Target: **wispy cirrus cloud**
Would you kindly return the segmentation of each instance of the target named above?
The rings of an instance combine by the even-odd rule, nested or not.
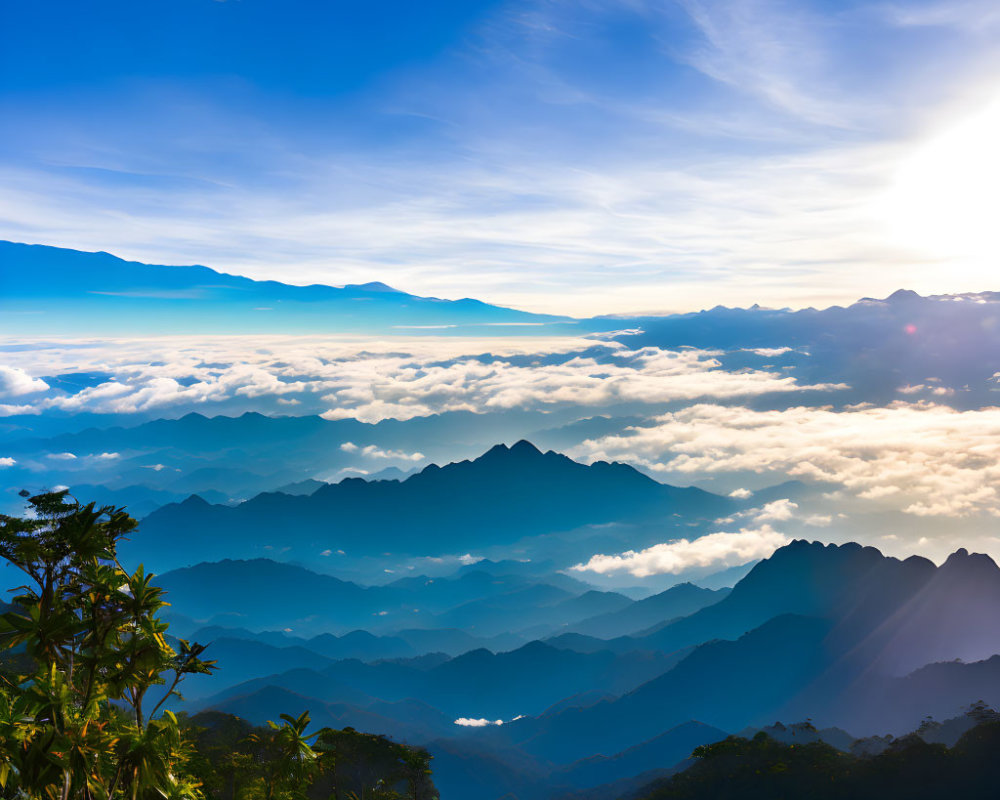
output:
[[[590,2],[514,0],[471,13],[461,33],[405,71],[390,69],[350,99],[298,84],[268,59],[231,60],[241,91],[187,60],[165,54],[155,83],[126,73],[82,92],[77,84],[0,95],[6,151],[0,155],[0,236],[96,250],[159,263],[200,263],[258,277],[342,283],[380,279],[419,293],[450,297],[470,295],[532,309],[582,313],[699,308],[718,303],[816,304],[890,292],[904,282],[924,291],[966,290],[983,272],[958,261],[945,271],[888,234],[877,201],[935,114],[943,118],[978,102],[995,72],[996,48],[988,36],[991,3],[795,3],[779,0],[714,0]],[[334,48],[297,79],[307,84],[323,73]],[[126,29],[107,41],[109,52],[130,38]]]

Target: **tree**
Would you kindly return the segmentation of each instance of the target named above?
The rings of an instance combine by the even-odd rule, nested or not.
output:
[[[158,615],[166,603],[163,592],[141,566],[131,573],[118,561],[117,546],[138,524],[123,509],[81,504],[62,491],[27,498],[29,514],[24,518],[0,515],[0,554],[27,579],[0,615],[0,793],[5,798],[58,800],[201,800],[206,792],[223,800],[317,800],[330,794],[316,779],[324,774],[336,795],[337,767],[371,779],[352,783],[351,790],[371,800],[393,800],[404,797],[395,787],[406,786],[408,800],[437,800],[426,752],[368,734],[326,728],[309,735],[309,712],[258,728],[226,714],[200,715],[191,721],[164,708],[188,675],[213,671],[215,662],[203,659],[204,645],[167,639],[168,626]],[[312,740],[319,738],[324,746],[313,749]],[[197,723],[213,721],[212,730]]]
[[[268,721],[268,728],[263,731],[251,734],[248,741],[259,748],[258,776],[252,783],[245,797],[264,800],[306,800],[307,792],[321,769],[318,755],[309,742],[320,733],[306,734],[309,723],[309,713],[306,711],[296,718],[286,714],[279,715],[283,725]]]
[[[131,573],[118,561],[117,546],[138,524],[123,509],[80,504],[62,491],[27,498],[29,512],[26,519],[0,515],[0,555],[25,575],[26,583],[18,588],[12,608],[0,616],[0,649],[26,656],[31,672],[6,679],[0,690],[0,786],[6,796],[21,794],[53,800],[111,800],[115,798],[201,798],[199,784],[184,770],[192,750],[172,712],[160,711],[188,674],[211,672],[215,663],[201,659],[205,647],[181,640],[176,650],[166,640],[168,625],[157,616],[166,603],[161,590],[141,566]]]

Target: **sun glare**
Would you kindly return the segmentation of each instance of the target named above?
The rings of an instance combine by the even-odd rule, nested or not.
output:
[[[927,140],[901,161],[884,201],[884,212],[893,241],[920,260],[948,261],[957,279],[978,281],[995,277],[996,266],[1000,259],[1000,103],[1000,98]]]

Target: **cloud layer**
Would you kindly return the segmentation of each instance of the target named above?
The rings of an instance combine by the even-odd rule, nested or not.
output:
[[[40,392],[50,389],[49,385],[43,380],[31,377],[24,369],[0,365],[0,398],[9,397],[17,397]]]
[[[659,574],[679,574],[689,570],[702,568],[721,569],[768,557],[778,548],[788,543],[790,538],[766,525],[758,529],[729,533],[723,532],[711,533],[694,540],[681,539],[667,543],[658,544],[640,551],[628,551],[615,555],[594,555],[586,562],[572,567],[573,571],[606,574],[626,571],[639,579]]]
[[[191,339],[106,340],[61,346],[48,344],[5,355],[20,386],[31,381],[25,369],[102,373],[108,378],[73,394],[56,390],[8,408],[6,414],[58,411],[132,414],[201,409],[228,402],[253,407],[254,401],[270,401],[276,406],[295,401],[296,414],[319,413],[329,419],[353,418],[372,423],[386,418],[407,419],[450,411],[482,412],[566,407],[605,408],[625,404],[661,404],[707,398],[728,399],[794,393],[805,389],[838,390],[833,384],[801,386],[794,377],[772,369],[725,371],[713,352],[689,350],[669,351],[651,347],[632,349],[620,343],[579,339],[515,340],[410,339],[360,342],[348,339],[301,337],[223,337]]]
[[[787,476],[839,485],[850,496],[869,501],[876,507],[894,508],[917,516],[964,516],[982,513],[1000,514],[1000,407],[965,412],[930,403],[897,403],[887,407],[864,406],[837,411],[827,408],[797,407],[779,411],[756,411],[740,406],[700,404],[660,416],[649,425],[632,428],[624,434],[587,441],[572,451],[573,455],[591,460],[622,460],[642,466],[667,479],[756,474],[782,479]]]

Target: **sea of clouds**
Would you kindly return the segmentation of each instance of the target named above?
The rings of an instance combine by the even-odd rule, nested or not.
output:
[[[991,527],[1000,511],[1000,407],[960,410],[901,392],[901,400],[885,405],[836,403],[842,384],[801,382],[791,369],[766,363],[783,351],[756,352],[760,366],[725,369],[721,351],[628,346],[628,339],[401,337],[378,340],[344,337],[224,336],[12,342],[0,354],[0,415],[18,421],[42,416],[112,415],[126,425],[157,417],[178,417],[189,412],[234,415],[249,410],[286,415],[319,415],[327,419],[406,420],[459,411],[487,416],[512,411],[560,413],[558,420],[609,418],[610,431],[598,435],[585,425],[563,450],[579,461],[613,460],[629,463],[663,482],[701,486],[743,499],[762,487],[796,479],[823,489],[815,503],[763,504],[748,518],[720,520],[719,530],[701,538],[673,540],[637,551],[596,555],[578,568],[596,573],[628,572],[636,576],[681,572],[692,567],[729,566],[763,557],[788,540],[790,529],[820,528],[827,539],[864,538],[899,550],[927,548],[929,522],[955,533],[973,531],[984,549],[1000,549]],[[366,464],[396,465],[405,470],[425,463],[424,453],[403,447],[377,447],[346,441],[339,449]],[[53,453],[38,456],[44,459],[116,459],[117,453]],[[15,466],[0,440],[0,470]],[[876,530],[878,514],[893,522]],[[863,519],[864,527],[852,526],[850,519]]]

